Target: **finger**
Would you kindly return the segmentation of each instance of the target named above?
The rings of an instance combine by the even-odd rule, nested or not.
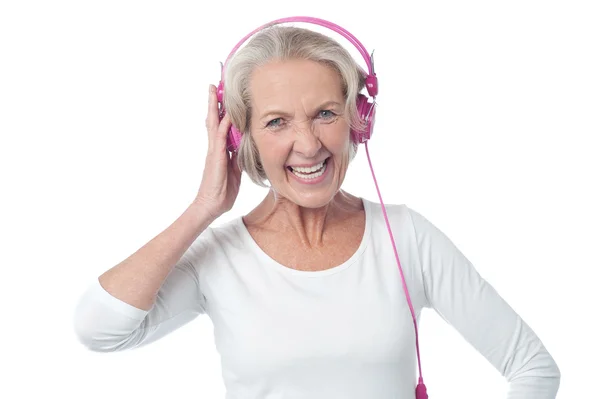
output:
[[[231,120],[229,114],[225,113],[222,120],[221,120],[214,138],[215,145],[220,149],[226,146],[227,135],[231,126]]]
[[[237,152],[233,152],[231,156],[230,163],[231,163],[229,171],[230,175],[230,176],[237,182],[238,186],[241,180],[241,175],[242,173],[238,165],[238,156]]]
[[[232,168],[235,176],[239,176],[241,173],[238,162],[238,154],[237,152],[233,152],[231,158]]]
[[[219,122],[218,108],[216,92],[216,87],[212,83],[209,87],[208,107],[207,116],[205,123],[210,137],[216,130],[218,128]]]

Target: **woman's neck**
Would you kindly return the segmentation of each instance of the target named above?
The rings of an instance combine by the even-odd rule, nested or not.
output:
[[[300,206],[286,198],[278,195],[271,189],[268,194],[258,206],[243,218],[246,226],[262,230],[285,235],[287,239],[292,240],[305,247],[321,247],[323,243],[323,237],[328,230],[333,230],[344,220],[348,218],[350,214],[363,210],[362,200],[341,190],[337,193],[329,203],[319,208],[308,208]]]

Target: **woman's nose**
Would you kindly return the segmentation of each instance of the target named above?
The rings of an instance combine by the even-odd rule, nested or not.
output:
[[[319,152],[322,146],[317,129],[316,129],[310,124],[302,124],[302,126],[296,126],[296,132],[294,146],[294,151],[300,154],[307,158],[311,158],[316,156]]]

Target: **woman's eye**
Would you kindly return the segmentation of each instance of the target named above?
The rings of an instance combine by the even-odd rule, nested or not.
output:
[[[281,118],[277,118],[270,121],[266,124],[266,127],[278,127],[281,123]]]
[[[319,117],[326,119],[332,118],[332,117],[336,115],[331,111],[329,110],[323,110],[319,112]]]

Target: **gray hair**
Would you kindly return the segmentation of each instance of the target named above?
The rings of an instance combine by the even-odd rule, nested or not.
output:
[[[237,161],[241,170],[246,172],[251,180],[259,186],[268,187],[264,182],[268,180],[263,168],[256,145],[250,133],[251,115],[250,77],[255,68],[275,60],[303,59],[318,62],[333,68],[341,76],[343,94],[345,98],[344,116],[352,129],[362,130],[364,126],[358,114],[356,100],[359,93],[365,86],[364,72],[346,49],[330,37],[308,29],[275,25],[268,27],[257,34],[233,56],[226,66],[224,86],[224,104],[233,124],[242,134]],[[356,154],[358,145],[352,142],[349,146],[349,161],[353,160]]]

